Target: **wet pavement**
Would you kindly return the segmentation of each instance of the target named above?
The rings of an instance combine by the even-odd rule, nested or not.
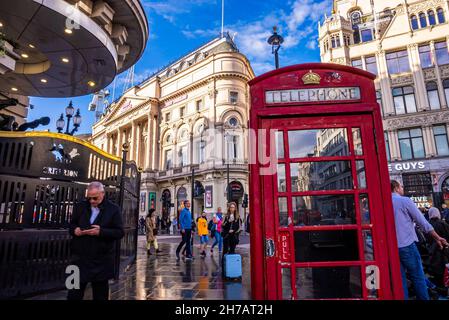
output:
[[[139,235],[137,261],[116,281],[110,283],[110,300],[117,300],[216,300],[246,300],[251,298],[250,279],[249,236],[241,235],[241,240],[236,252],[242,255],[242,281],[226,281],[221,278],[221,257],[216,246],[214,253],[211,255],[209,245],[205,259],[200,257],[198,237],[195,237],[193,254],[195,259],[191,261],[183,259],[177,261],[175,253],[177,245],[181,240],[180,236],[160,235],[158,240],[161,253],[148,256],[145,247],[145,237]],[[65,300],[67,291],[60,291],[34,297],[31,300]],[[88,287],[84,299],[91,299],[91,291]]]

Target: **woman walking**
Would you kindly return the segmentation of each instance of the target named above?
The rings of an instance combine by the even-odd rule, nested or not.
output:
[[[146,235],[147,239],[147,251],[148,255],[151,255],[151,246],[153,246],[156,251],[156,253],[160,253],[161,251],[159,250],[156,236],[157,230],[156,225],[156,221],[154,215],[155,209],[151,208],[145,220],[147,231]]]
[[[222,228],[223,246],[223,256],[226,254],[235,254],[235,249],[239,242],[239,234],[241,230],[242,222],[239,214],[237,210],[237,206],[235,202],[231,202],[228,206],[228,210],[221,227]]]

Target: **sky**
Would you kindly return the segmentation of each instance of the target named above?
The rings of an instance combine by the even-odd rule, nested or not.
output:
[[[330,14],[332,7],[332,0],[274,0],[270,1],[256,0],[225,0],[224,30],[233,37],[241,53],[247,56],[256,75],[259,75],[274,69],[274,57],[266,40],[272,33],[273,26],[278,26],[278,33],[284,37],[284,42],[279,52],[280,67],[307,62],[319,62],[318,35],[318,21],[323,21],[325,14]],[[149,25],[149,39],[144,53],[135,66],[135,85],[141,82],[158,70],[218,36],[221,31],[221,0],[141,0],[146,12]],[[92,98],[92,94],[80,97],[56,98],[45,98],[31,97],[32,108],[28,114],[28,122],[47,115],[51,118],[49,126],[41,126],[36,130],[48,130],[56,132],[56,121],[60,114],[65,112],[65,108],[72,100],[74,108],[79,108],[83,119],[77,134],[84,133],[91,133],[91,128],[95,121],[94,112],[88,111],[88,106]],[[125,71],[116,77],[115,100],[122,95],[127,72]],[[110,102],[112,102],[113,84],[107,87],[111,93]]]

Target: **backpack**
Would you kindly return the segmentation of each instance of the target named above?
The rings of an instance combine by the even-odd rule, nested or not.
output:
[[[208,224],[208,230],[211,231],[212,231],[213,225],[214,224],[212,220],[210,220]]]

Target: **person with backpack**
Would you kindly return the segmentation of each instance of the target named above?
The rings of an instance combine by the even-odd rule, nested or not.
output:
[[[198,220],[198,235],[200,239],[200,247],[201,253],[200,253],[203,258],[206,257],[206,249],[208,242],[208,234],[209,234],[207,218],[207,212],[203,211],[201,216]]]
[[[429,273],[433,276],[435,284],[441,288],[445,286],[443,281],[444,277],[445,266],[449,261],[448,259],[449,249],[445,248],[441,249],[436,242],[430,239],[429,258]],[[436,232],[447,241],[449,241],[449,225],[445,221],[441,219],[441,215],[439,209],[432,206],[429,210],[429,215],[430,223],[433,227]]]

